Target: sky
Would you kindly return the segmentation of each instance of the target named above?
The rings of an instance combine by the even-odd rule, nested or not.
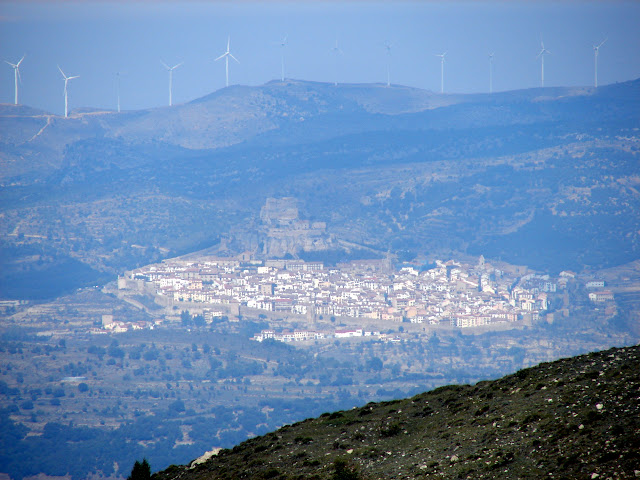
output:
[[[551,2],[515,1],[346,1],[310,0],[295,2],[260,1],[210,2],[103,1],[0,2],[0,59],[14,63],[26,54],[20,69],[19,102],[57,114],[64,114],[64,82],[57,65],[69,76],[80,75],[69,83],[69,110],[80,107],[117,109],[117,75],[120,71],[120,98],[123,111],[168,105],[169,75],[160,61],[173,65],[184,62],[173,74],[173,104],[187,102],[225,87],[225,60],[215,61],[225,50],[230,37],[231,52],[241,63],[230,62],[230,84],[261,85],[281,77],[281,56],[284,52],[286,78],[314,81],[349,83],[386,83],[388,62],[391,83],[438,91],[441,87],[441,63],[436,54],[447,52],[444,68],[444,90],[450,93],[473,93],[489,91],[489,53],[493,53],[493,91],[500,91],[540,87],[541,78],[540,52],[542,40],[550,54],[545,56],[545,86],[581,86],[594,84],[594,45],[606,39],[598,58],[598,83],[602,85],[640,78],[640,2],[567,0]],[[14,103],[14,69],[4,61],[0,70],[0,103]],[[338,41],[339,54],[331,50]],[[391,44],[389,57],[384,44]],[[286,35],[286,47],[279,46]]]

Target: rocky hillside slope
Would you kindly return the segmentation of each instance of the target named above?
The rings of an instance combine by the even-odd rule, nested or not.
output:
[[[438,478],[443,479],[527,478],[616,479],[640,477],[640,346],[599,352],[540,365],[497,380],[470,385],[448,386],[404,400],[368,405],[359,409],[330,413],[282,428],[265,436],[251,439],[200,464],[189,466],[174,466],[153,476],[155,480],[246,479],[362,479]]]

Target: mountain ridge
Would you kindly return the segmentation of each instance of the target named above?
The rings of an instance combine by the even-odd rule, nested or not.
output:
[[[346,132],[363,132],[406,124],[413,130],[454,129],[493,125],[497,126],[548,120],[561,113],[565,103],[570,109],[558,120],[572,121],[587,111],[602,116],[592,121],[604,121],[621,114],[624,119],[630,110],[611,109],[611,101],[634,98],[637,105],[640,88],[640,79],[627,82],[599,87],[547,87],[486,94],[440,94],[411,87],[388,87],[375,84],[337,85],[307,81],[271,82],[258,87],[236,86],[227,87],[184,104],[118,113],[105,111],[74,113],[67,119],[25,106],[4,105],[0,106],[0,144],[4,145],[1,160],[4,179],[26,174],[30,176],[46,174],[62,166],[66,148],[75,142],[92,138],[112,139],[143,146],[149,143],[173,145],[192,150],[212,150],[258,140],[263,136],[286,139],[290,143],[301,125],[310,120],[316,129],[320,122],[330,127],[320,129],[327,137],[339,137],[346,126]],[[596,111],[581,105],[587,99],[595,103]],[[46,159],[34,154],[40,151],[46,154]],[[309,128],[304,128],[303,133],[314,135]],[[588,117],[582,116],[580,123],[587,121]]]

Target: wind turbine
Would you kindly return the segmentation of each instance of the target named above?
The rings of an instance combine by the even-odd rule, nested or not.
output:
[[[598,86],[598,60],[599,50],[602,45],[607,41],[606,37],[600,44],[596,46],[595,44],[593,47],[594,52],[595,74],[595,82],[594,82],[596,89]]]
[[[338,61],[339,55],[343,55],[343,51],[339,48],[338,44],[338,40],[336,37],[335,45],[331,50],[331,51],[335,56],[335,76],[334,85],[337,86],[338,84],[338,72],[339,68]]]
[[[79,78],[79,76],[73,76],[67,77],[60,67],[58,65],[58,68],[62,75],[65,81],[64,89],[65,103],[65,118],[69,117],[68,116],[68,81],[74,79]]]
[[[23,56],[16,64],[10,63],[12,62],[4,61],[8,64],[14,69],[15,85],[14,102],[16,106],[18,103],[18,80],[20,79],[21,82],[21,76],[19,70],[20,65],[26,56],[24,54]]]
[[[240,63],[230,52],[230,37],[228,37],[228,40],[226,52],[221,55],[217,58],[214,60],[217,61],[223,58],[225,59],[226,71],[226,85],[228,88],[229,84],[229,66],[228,68],[229,62],[229,57],[230,57],[238,63]]]
[[[172,79],[173,71],[177,68],[182,65],[182,62],[171,67],[168,66],[165,62],[161,60],[162,64],[169,73],[169,106],[172,106]]]
[[[490,53],[489,56],[489,93],[492,93],[493,88],[492,75],[493,67],[493,63],[494,53]]]
[[[285,47],[287,46],[288,36],[289,35],[285,35],[278,45],[281,49],[281,81],[284,82],[285,76],[285,62],[284,55]]]
[[[445,52],[441,54],[435,54],[435,56],[437,56],[441,58],[441,93],[444,93],[444,69],[445,57],[447,53],[448,52]]]
[[[541,86],[544,87],[544,58],[545,54],[551,54],[551,52],[546,49],[542,40],[541,41],[541,49],[537,56],[541,59]]]
[[[391,43],[387,41],[384,45],[387,55],[387,87],[391,86],[390,85],[390,67],[391,49],[392,45]]]
[[[116,83],[117,103],[117,112],[119,113],[121,112],[120,95],[120,77],[125,73],[123,72],[116,72]]]

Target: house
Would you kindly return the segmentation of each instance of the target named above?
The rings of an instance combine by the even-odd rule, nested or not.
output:
[[[614,296],[613,292],[607,290],[605,291],[593,292],[589,293],[589,300],[595,303],[601,303],[614,300]]]
[[[354,330],[336,330],[335,333],[335,337],[338,338],[347,338],[352,337],[363,336],[363,330],[361,329],[358,329]]]

